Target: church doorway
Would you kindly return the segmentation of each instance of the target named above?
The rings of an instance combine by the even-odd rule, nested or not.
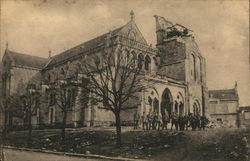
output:
[[[173,101],[171,93],[169,89],[167,88],[166,88],[163,93],[162,95],[161,108],[161,112],[162,116],[168,115],[169,117],[172,113],[172,109]]]
[[[202,114],[200,113],[200,111],[201,113],[200,108],[201,110],[199,102],[196,100],[193,105],[193,112],[195,116]]]
[[[184,105],[181,101],[179,104],[179,115],[182,116],[184,115]]]
[[[159,102],[157,98],[154,98],[153,103],[153,113],[154,113],[158,114],[159,110]]]

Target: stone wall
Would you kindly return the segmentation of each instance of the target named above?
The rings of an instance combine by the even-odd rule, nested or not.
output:
[[[11,74],[12,74],[11,77],[11,89],[10,94],[13,94],[18,91],[16,90],[24,92],[25,88],[26,87],[24,87],[33,76],[39,72],[38,70],[35,70],[27,68],[14,67],[13,69],[12,67]]]
[[[131,109],[126,109],[122,111],[121,112],[121,118],[122,124],[127,125],[132,125],[134,119],[134,115],[137,111],[139,109],[135,108],[129,108]]]
[[[230,114],[222,114],[218,115],[214,114],[215,115],[210,115],[210,124],[212,124],[215,128],[218,127],[218,128],[223,127],[236,127],[237,125],[238,117],[237,113],[232,114],[234,113]]]
[[[184,82],[186,78],[185,77],[185,62],[183,61],[179,62],[171,64],[170,64],[160,67],[159,71],[160,70],[161,70],[159,74],[165,76],[172,78],[179,81],[183,81]]]
[[[250,111],[243,111],[239,113],[239,119],[240,127],[246,128],[250,128]]]
[[[175,63],[186,58],[185,48],[185,44],[181,42],[176,39],[171,39],[173,40],[168,40],[168,41],[163,44],[165,45],[158,46],[158,47],[160,51],[160,64],[162,65],[166,64],[170,64]]]

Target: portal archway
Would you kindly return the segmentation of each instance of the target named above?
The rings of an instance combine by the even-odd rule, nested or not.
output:
[[[193,114],[196,115],[194,116],[201,115],[201,109],[200,104],[198,100],[195,100],[193,104]]]
[[[161,112],[162,116],[165,116],[166,114],[170,116],[172,112],[173,99],[170,91],[167,87],[163,92],[161,102]]]
[[[159,102],[157,98],[154,98],[153,103],[153,112],[157,114],[158,114],[159,110]]]

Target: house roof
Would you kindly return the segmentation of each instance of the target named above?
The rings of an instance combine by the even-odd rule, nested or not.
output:
[[[239,107],[239,111],[244,111],[242,110],[246,111],[250,111],[250,106],[241,106],[243,107]]]
[[[239,99],[238,94],[236,89],[225,89],[223,90],[209,90],[209,98],[214,98],[222,100],[237,100]]]
[[[86,52],[99,46],[101,46],[105,44],[108,34],[111,34],[112,36],[119,35],[129,34],[129,33],[132,27],[136,32],[138,37],[138,41],[142,43],[147,44],[146,40],[144,38],[140,32],[138,28],[133,20],[132,20],[125,25],[114,30],[109,32],[90,40],[83,43],[70,49],[63,52],[51,58],[53,59],[46,65],[46,68],[49,68],[60,62],[62,62],[67,59],[72,58],[78,55]]]
[[[125,103],[124,101],[123,107],[124,109],[128,109],[137,107],[141,102],[140,101],[140,93],[134,93],[132,97],[130,97]]]
[[[34,68],[41,69],[45,66],[49,59],[40,57],[34,56],[29,55],[16,52],[12,51],[11,52],[8,48],[6,51],[11,60],[13,61],[14,65],[18,65],[28,67]]]
[[[43,76],[41,72],[36,73],[32,78],[31,76],[31,78],[28,82],[29,84],[33,84],[38,85],[42,82],[40,81],[43,80]]]

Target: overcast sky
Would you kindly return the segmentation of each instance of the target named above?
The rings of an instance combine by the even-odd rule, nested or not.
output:
[[[236,80],[238,83],[238,89],[240,97],[240,105],[250,105],[249,58],[249,7],[248,0],[180,0],[157,0],[130,0],[126,1],[120,0],[103,0],[101,1],[79,0],[1,0],[1,55],[4,51],[6,42],[9,41],[9,49],[15,51],[43,57],[48,57],[48,51],[52,49],[52,55],[55,55],[65,50],[109,31],[127,23],[130,19],[129,12],[134,9],[136,23],[149,44],[155,45],[156,40],[155,29],[155,21],[153,15],[159,15],[164,17],[170,21],[181,24],[191,29],[195,32],[195,38],[203,55],[206,59],[207,64],[207,84],[209,89],[224,89],[233,88]]]

